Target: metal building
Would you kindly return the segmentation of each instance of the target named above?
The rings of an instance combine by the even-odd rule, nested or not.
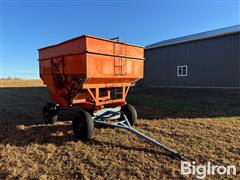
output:
[[[141,83],[141,85],[146,86],[175,87],[223,87],[240,88],[240,25],[239,25],[229,27],[206,32],[163,41],[146,46],[145,51],[145,67],[144,78]]]

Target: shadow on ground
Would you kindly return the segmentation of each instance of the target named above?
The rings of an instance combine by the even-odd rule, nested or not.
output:
[[[163,119],[170,118],[174,119],[179,118],[202,118],[225,117],[240,116],[240,90],[236,89],[187,89],[165,88],[146,88],[136,87],[130,89],[127,99],[128,102],[136,107],[139,119]],[[42,108],[46,103],[51,101],[48,94],[48,89],[45,87],[17,87],[15,88],[0,88],[0,123],[25,123],[23,124],[39,123],[42,116]]]
[[[181,118],[206,118],[227,117],[231,117],[240,116],[240,89],[188,89],[180,88],[182,89],[172,88],[149,88],[137,87],[131,89],[128,96],[127,101],[135,106],[138,112],[138,117],[142,119],[163,119],[170,118],[174,119]]]

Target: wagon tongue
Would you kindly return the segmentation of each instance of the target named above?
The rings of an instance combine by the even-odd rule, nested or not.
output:
[[[118,106],[117,108],[107,108],[100,110],[95,113],[93,118],[94,124],[102,125],[111,127],[115,127],[119,128],[124,129],[131,132],[136,135],[140,138],[146,141],[151,144],[155,145],[166,151],[168,155],[177,160],[188,160],[178,152],[166,146],[155,140],[135,129],[131,126],[127,117],[126,116],[126,115],[119,111],[119,110]],[[114,120],[114,117],[116,117],[115,121],[106,121],[109,120]],[[119,117],[123,117],[122,120],[119,121]]]

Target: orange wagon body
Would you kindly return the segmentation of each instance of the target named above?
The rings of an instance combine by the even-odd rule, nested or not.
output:
[[[125,105],[126,96],[130,86],[134,86],[135,82],[143,78],[144,55],[144,51],[143,47],[133,45],[115,41],[84,35],[59,44],[40,49],[39,50],[40,77],[49,89],[51,98],[55,103],[65,107],[73,105],[79,105],[87,109],[100,109],[109,104],[122,106]]]

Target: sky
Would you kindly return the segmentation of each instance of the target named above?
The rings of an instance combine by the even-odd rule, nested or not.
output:
[[[120,37],[121,41],[144,46],[160,41],[206,31],[240,24],[240,0],[210,1],[203,0],[193,1],[182,0],[166,1],[117,1],[66,1],[44,0],[20,1],[0,0],[1,4],[0,12],[1,26],[0,41],[1,45],[0,50],[0,78],[8,76],[17,77],[28,79],[39,79],[38,53],[37,49],[54,44],[85,34],[107,38]]]

